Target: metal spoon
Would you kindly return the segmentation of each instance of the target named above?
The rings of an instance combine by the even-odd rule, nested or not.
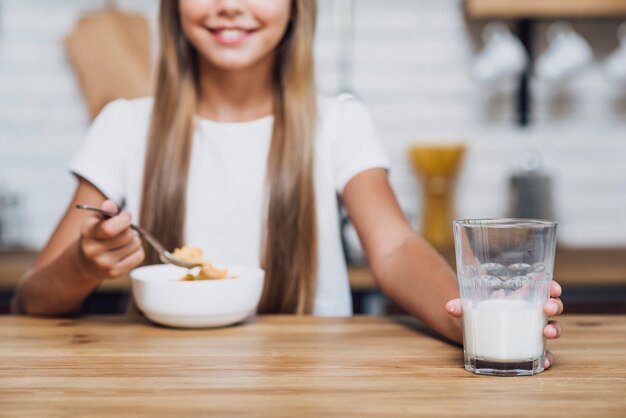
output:
[[[131,224],[130,227],[134,230],[152,246],[157,252],[161,261],[167,263],[186,268],[191,268],[199,266],[203,266],[201,262],[190,262],[182,260],[174,256],[162,246],[158,240],[145,230],[137,225]],[[77,204],[75,208],[93,211],[101,214],[107,218],[115,217],[117,214],[99,209],[99,208],[89,205]]]

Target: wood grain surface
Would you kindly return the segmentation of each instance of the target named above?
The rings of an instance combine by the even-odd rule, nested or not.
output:
[[[554,278],[564,287],[572,288],[577,287],[612,286],[622,287],[626,286],[626,247],[620,247],[576,248],[558,247],[556,253],[554,268]],[[370,270],[366,266],[358,267],[351,266],[348,271],[352,290],[369,290],[375,288],[374,278]],[[454,249],[447,251],[440,251],[443,256],[454,269],[455,263]]]
[[[493,18],[507,19],[516,18],[580,18],[617,17],[626,15],[626,2],[621,0],[508,0],[466,0],[466,9],[469,17],[478,19]]]
[[[119,416],[142,417],[254,416],[283,417],[357,416],[361,417],[408,416],[438,417],[443,416],[493,417],[534,416],[557,417],[624,417],[626,409],[626,316],[563,316],[565,336],[548,344],[557,357],[555,366],[542,374],[530,377],[498,377],[476,376],[462,369],[462,349],[435,337],[413,320],[408,318],[358,317],[339,319],[287,316],[260,316],[238,326],[211,330],[177,330],[152,325],[144,320],[121,317],[92,317],[72,319],[49,319],[3,316],[0,320],[0,417],[102,417]]]
[[[556,252],[554,272],[554,276],[564,287],[587,286],[626,286],[626,247],[571,248],[565,247],[559,247]],[[16,252],[14,253],[0,253],[0,290],[13,289],[21,276],[33,265],[37,253],[29,252]],[[376,288],[373,276],[368,268],[364,266],[358,267],[352,265],[349,269],[350,286],[354,290],[371,290]],[[105,280],[99,288],[98,291],[118,291],[127,289],[129,285],[128,276],[112,280]],[[442,255],[450,264],[454,266],[454,250],[442,251]]]

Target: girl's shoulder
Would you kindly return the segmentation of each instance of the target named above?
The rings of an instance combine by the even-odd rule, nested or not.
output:
[[[349,93],[342,93],[334,96],[318,95],[318,111],[321,117],[334,115],[340,112],[348,112],[348,113],[360,110],[366,111],[366,106],[358,99],[353,95]]]
[[[131,123],[140,124],[148,123],[151,115],[153,103],[153,98],[149,96],[140,98],[130,99],[121,98],[113,100],[104,107],[96,119],[107,119],[119,121],[124,120]]]
[[[103,141],[109,143],[116,141],[121,144],[130,143],[142,143],[145,139],[150,123],[153,100],[150,96],[134,99],[116,99],[108,103],[101,111],[91,125],[88,131],[87,137],[89,142],[98,142]]]
[[[318,133],[321,158],[330,163],[335,190],[341,194],[348,181],[360,172],[372,168],[382,168],[389,169],[390,164],[385,151],[379,140],[374,121],[365,104],[351,94],[342,94],[332,97],[319,98],[318,102],[320,126]]]
[[[95,149],[106,146],[118,149],[134,145],[140,146],[144,143],[149,126],[152,110],[152,98],[148,97],[134,99],[117,99],[110,102],[103,108],[88,129],[85,142],[87,146]]]
[[[323,131],[337,132],[345,129],[349,130],[355,127],[362,127],[372,125],[372,117],[366,105],[360,100],[353,95],[348,93],[344,93],[333,96],[318,96],[318,115],[322,130]]]

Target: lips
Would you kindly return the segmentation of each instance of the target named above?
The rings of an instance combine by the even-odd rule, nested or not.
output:
[[[238,44],[244,41],[253,34],[257,30],[253,30],[238,28],[209,28],[209,31],[214,38],[220,43],[229,45]]]

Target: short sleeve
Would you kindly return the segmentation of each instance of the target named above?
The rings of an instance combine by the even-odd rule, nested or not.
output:
[[[335,100],[332,118],[332,132],[331,155],[334,181],[337,192],[342,193],[347,183],[356,175],[366,170],[374,168],[383,168],[389,171],[390,163],[387,154],[380,142],[370,113],[363,103],[350,95],[341,95]]]
[[[111,102],[105,106],[89,128],[87,135],[79,150],[73,159],[69,167],[70,172],[77,176],[86,180],[95,186],[108,198],[119,204],[124,198],[124,163],[127,155],[128,141],[128,100],[121,99]]]

